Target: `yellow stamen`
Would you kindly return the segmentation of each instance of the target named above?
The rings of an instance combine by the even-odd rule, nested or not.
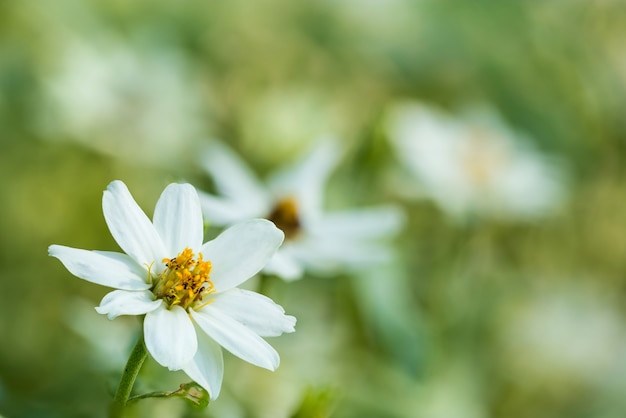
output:
[[[163,299],[170,307],[178,305],[186,309],[194,303],[202,301],[203,298],[215,292],[213,284],[209,277],[212,266],[210,261],[203,261],[203,257],[201,253],[198,254],[198,258],[194,260],[194,254],[191,249],[185,248],[177,257],[169,259],[165,257],[162,261],[165,265],[165,270],[157,277],[153,292],[157,298]]]

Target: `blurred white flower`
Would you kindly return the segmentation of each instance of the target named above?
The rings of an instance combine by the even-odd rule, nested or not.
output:
[[[198,137],[203,128],[202,103],[198,82],[180,52],[171,49],[140,47],[109,37],[103,37],[98,41],[87,42],[74,39],[65,43],[64,48],[59,51],[57,67],[44,79],[49,106],[43,126],[49,136],[61,138],[69,138],[104,153],[122,158],[127,157],[144,162],[168,161],[186,157],[184,144]]]
[[[382,206],[325,213],[322,209],[324,187],[328,176],[337,163],[340,155],[336,143],[329,141],[322,141],[299,161],[272,174],[266,184],[262,184],[240,158],[224,145],[214,142],[203,155],[202,164],[213,179],[221,197],[199,191],[200,200],[205,217],[217,226],[228,225],[255,217],[263,217],[271,220],[285,233],[286,239],[284,244],[264,269],[266,273],[275,274],[287,280],[300,278],[307,269],[324,275],[344,270],[358,269],[380,262],[389,260],[392,256],[391,248],[383,240],[395,234],[403,223],[402,213],[394,206]]]
[[[120,315],[145,315],[144,330],[146,348],[157,362],[171,370],[182,370],[208,391],[214,400],[219,394],[223,373],[223,360],[220,345],[235,355],[260,367],[275,371],[279,363],[279,354],[260,336],[274,336],[294,331],[295,317],[284,315],[284,309],[265,296],[236,287],[257,273],[273,255],[283,240],[283,233],[267,220],[255,219],[231,227],[213,240],[203,244],[203,221],[199,202],[195,189],[187,184],[171,184],[163,192],[157,203],[152,223],[137,204],[122,181],[113,181],[103,195],[103,211],[109,230],[125,253],[91,251],[56,245],[49,246],[49,254],[59,259],[72,274],[88,281],[117,289],[107,294],[96,310],[112,319]]]
[[[528,140],[519,133],[509,129],[494,113],[486,112],[466,120],[457,119],[434,109],[414,103],[396,106],[390,113],[387,127],[390,139],[399,160],[418,182],[421,187],[417,194],[431,198],[446,211],[456,217],[478,214],[497,217],[529,218],[545,214],[551,210],[562,200],[564,192],[563,176],[556,163],[531,148]]]
[[[613,296],[588,286],[567,284],[566,286],[555,286],[536,294],[531,298],[522,299],[508,305],[500,315],[500,339],[506,364],[512,375],[524,377],[521,381],[550,383],[560,385],[564,382],[571,384],[582,382],[606,386],[611,375],[626,351],[626,336],[619,308],[619,303]]]

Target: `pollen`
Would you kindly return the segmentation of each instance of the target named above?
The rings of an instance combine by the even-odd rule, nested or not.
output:
[[[279,201],[268,216],[268,219],[273,222],[276,226],[284,232],[286,238],[290,239],[295,237],[300,231],[301,225],[298,210],[298,206],[296,200],[292,197],[288,197]]]
[[[186,248],[174,258],[166,258],[161,261],[165,264],[165,268],[161,274],[156,278],[153,292],[157,298],[164,300],[170,307],[178,305],[186,309],[197,302],[200,302],[209,295],[215,292],[214,286],[210,279],[210,274],[212,266],[210,261],[204,261],[202,253],[198,253],[197,259],[191,249]]]

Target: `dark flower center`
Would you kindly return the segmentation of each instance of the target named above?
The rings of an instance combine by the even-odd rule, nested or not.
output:
[[[296,237],[300,231],[301,227],[300,218],[299,220],[297,203],[293,197],[288,197],[279,201],[268,216],[268,219],[273,222],[276,226],[284,232],[286,239],[292,239]]]

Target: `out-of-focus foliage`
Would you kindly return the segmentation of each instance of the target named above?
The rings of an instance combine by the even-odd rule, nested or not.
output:
[[[0,3],[0,253],[2,301],[0,308],[0,415],[8,417],[103,417],[140,323],[120,317],[112,323],[92,311],[107,290],[72,277],[45,249],[53,243],[88,249],[118,250],[104,223],[100,206],[101,192],[112,179],[124,179],[143,208],[152,208],[164,184],[186,180],[207,191],[213,187],[195,158],[209,139],[219,138],[233,147],[261,174],[291,161],[326,133],[341,138],[346,153],[326,192],[327,207],[337,209],[387,203],[398,204],[407,214],[407,225],[394,243],[399,259],[391,265],[331,278],[308,276],[291,284],[269,276],[262,289],[298,319],[297,332],[271,341],[281,355],[281,367],[273,374],[226,355],[223,394],[205,410],[189,409],[183,400],[145,400],[132,411],[141,417],[285,417],[292,416],[470,418],[497,417],[622,417],[626,408],[626,64],[626,10],[621,0],[556,2],[432,0],[391,0],[294,2],[279,0],[213,2],[32,0],[11,0]],[[559,207],[545,216],[526,219],[485,216],[452,217],[435,200],[410,198],[399,187],[420,182],[403,171],[386,126],[390,109],[409,100],[461,117],[459,110],[477,104],[490,106],[512,130],[523,132],[535,151],[557,159],[567,178]],[[175,390],[185,377],[148,361],[137,384],[138,391]]]

